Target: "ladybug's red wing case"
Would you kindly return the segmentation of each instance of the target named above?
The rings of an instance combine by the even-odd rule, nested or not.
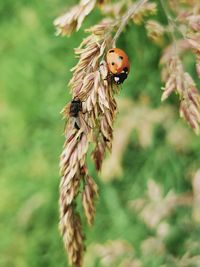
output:
[[[118,48],[113,48],[108,51],[106,56],[106,60],[110,74],[111,74],[113,82],[116,84],[120,84],[124,82],[124,81],[127,77],[130,71],[130,65],[128,57],[124,51]]]

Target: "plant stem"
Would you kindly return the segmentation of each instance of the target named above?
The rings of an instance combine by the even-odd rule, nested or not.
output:
[[[136,12],[141,6],[147,2],[149,1],[147,0],[139,0],[138,2],[133,4],[124,16],[122,17],[120,26],[119,27],[114,37],[113,36],[112,45],[114,47],[116,46],[116,42],[122,32],[127,24],[129,20]]]
[[[175,32],[180,34],[184,40],[188,41],[187,33],[186,35],[180,28],[178,24],[177,22],[176,24],[176,19],[173,18],[169,12],[168,8],[166,6],[166,2],[165,4],[164,0],[160,0],[162,7],[167,19],[168,23],[168,24],[170,27],[170,32],[174,46],[174,55],[177,56],[179,54],[177,48],[177,39],[175,35]]]
[[[160,0],[162,7],[167,19],[168,23],[168,24],[170,27],[170,33],[173,41],[174,47],[174,54],[177,55],[177,47],[176,42],[177,42],[174,32],[177,26],[176,25],[173,19],[169,13],[169,12],[163,0]]]

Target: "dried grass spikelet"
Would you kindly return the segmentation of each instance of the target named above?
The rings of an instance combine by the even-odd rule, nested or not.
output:
[[[86,31],[92,33],[89,37],[85,39],[80,47],[75,51],[77,55],[80,55],[80,59],[74,70],[73,76],[70,82],[70,85],[72,90],[73,98],[78,98],[83,101],[84,112],[87,114],[85,118],[89,125],[96,128],[95,133],[93,130],[93,139],[95,146],[93,154],[93,158],[95,162],[96,169],[100,171],[101,165],[106,149],[110,150],[112,141],[112,126],[116,112],[116,102],[113,95],[117,91],[117,87],[108,83],[106,79],[108,72],[105,62],[102,62],[99,68],[99,60],[105,51],[106,47],[108,47],[111,40],[111,35],[108,34],[111,27],[110,21],[103,21],[102,24],[93,27]]]
[[[166,65],[164,69],[163,81],[165,82],[165,87],[161,89],[165,90],[164,91],[162,95],[161,100],[162,101],[166,100],[171,94],[177,90],[179,92],[180,96],[182,92],[180,84],[182,82],[182,78],[181,76],[183,72],[183,67],[181,62],[177,56],[169,56],[168,55],[167,60],[164,61]]]
[[[98,260],[100,266],[105,267],[109,267],[113,266],[118,267],[129,267],[127,266],[133,267],[131,266],[137,267],[141,266],[141,262],[137,259],[135,255],[134,248],[127,241],[121,240],[113,240],[107,242],[103,244],[91,244],[88,248],[84,262],[84,266],[91,267],[95,266],[95,264]]]
[[[84,239],[82,231],[80,217],[76,209],[77,196],[79,195],[81,185],[83,185],[82,196],[82,203],[84,211],[88,224],[92,225],[95,213],[95,199],[97,195],[97,187],[93,179],[88,173],[86,162],[86,156],[89,144],[93,142],[95,146],[93,154],[93,158],[96,164],[96,167],[99,171],[106,149],[111,149],[112,138],[113,134],[112,126],[116,112],[116,104],[113,94],[117,92],[116,87],[111,85],[105,78],[108,74],[107,65],[103,62],[99,67],[99,62],[110,42],[111,38],[111,27],[110,20],[100,23],[86,31],[90,34],[75,51],[76,55],[80,58],[77,64],[73,69],[73,75],[69,85],[72,92],[73,99],[79,99],[82,103],[82,109],[78,114],[77,118],[70,117],[70,109],[71,103],[66,105],[63,111],[64,118],[68,119],[68,123],[65,130],[66,140],[60,162],[60,170],[62,177],[60,185],[60,229],[63,236],[65,247],[68,253],[70,263],[77,267],[81,267],[84,248]]]
[[[199,223],[200,221],[200,170],[198,170],[195,174],[193,180],[192,179],[193,195],[193,207],[192,214],[193,220],[197,223]]]
[[[162,42],[162,38],[165,31],[164,27],[158,22],[154,20],[148,20],[145,26],[146,28],[148,37],[153,41],[158,44],[161,44]]]
[[[143,255],[145,256],[152,255],[152,254],[155,255],[164,256],[166,254],[166,250],[165,245],[163,241],[163,240],[158,237],[150,237],[146,239],[141,243],[141,250]]]
[[[176,16],[176,18],[171,18],[171,22],[169,22],[171,30],[175,32],[177,31],[178,33],[182,35],[186,42],[189,41],[188,44],[190,43],[191,44],[190,49],[195,49],[193,50],[199,51],[199,46],[198,44],[200,40],[200,34],[199,36],[200,28],[200,4],[195,0],[193,1],[185,1],[189,5],[184,5],[184,8],[181,4],[181,2],[177,2],[176,5],[176,9],[175,7],[175,3],[174,1],[170,1],[168,2],[173,2],[171,9],[175,12]],[[165,10],[166,14],[167,13],[169,11]]]
[[[153,180],[149,180],[148,183],[148,188],[146,194],[146,198],[142,199],[135,200],[130,202],[130,207],[139,212],[139,217],[145,222],[148,227],[152,229],[156,229],[156,228],[162,220],[168,216],[175,207],[176,205],[176,197],[175,193],[171,191],[165,196],[163,196],[163,188]]]
[[[163,191],[163,187],[157,183],[153,180],[149,180],[148,182],[146,195],[144,198],[140,198],[129,202],[129,206],[130,208],[138,213],[138,215],[150,229],[157,229],[158,226],[179,206],[190,206],[192,201],[191,195],[186,194],[178,195],[173,192],[174,191],[169,191],[164,197]]]
[[[178,20],[180,15],[181,16],[183,13],[183,17],[186,18],[186,16],[192,13],[196,5],[198,5],[198,1],[196,0],[182,0],[176,1],[172,0],[168,0],[167,3],[169,6],[169,7],[177,17]]]
[[[118,1],[114,3],[111,3],[111,2],[106,5],[102,8],[102,13],[108,15],[109,15],[116,18],[117,17],[121,16],[123,13],[124,9],[127,5],[127,1],[121,0],[122,1]]]
[[[180,258],[173,258],[172,266],[183,267],[193,266],[197,267],[200,266],[200,256],[198,255],[194,255],[194,253],[192,252],[187,252]]]
[[[165,65],[169,64],[170,60],[174,57],[174,42],[172,42],[165,48],[160,59],[160,63],[161,65]],[[188,40],[183,38],[176,41],[176,55],[181,56],[189,50],[191,49],[191,45],[189,44]],[[163,80],[167,79],[164,77],[167,75],[163,75],[163,73],[161,74],[162,80]],[[163,71],[166,71],[166,68],[164,68]]]
[[[72,7],[68,12],[61,16],[56,19],[55,18],[54,24],[57,29],[57,35],[66,35],[70,36],[72,32],[77,31],[79,30],[83,22],[86,17],[94,8],[97,3],[102,4],[106,1],[94,0],[81,0],[80,3]]]
[[[167,65],[163,69],[162,73],[163,79],[165,83],[164,92],[162,95],[162,101],[166,99],[172,92],[176,92],[179,96],[180,100],[180,116],[184,118],[197,134],[199,133],[200,115],[200,96],[197,88],[190,74],[184,70],[180,57],[181,53],[184,57],[184,52],[188,50],[196,55],[196,70],[199,77],[200,71],[200,55],[199,57],[200,49],[200,45],[199,47],[200,40],[198,20],[200,9],[200,5],[195,1],[190,1],[187,0],[183,1],[177,1],[176,3],[173,1],[168,1],[169,6],[173,11],[172,13],[176,15],[175,19],[168,10],[167,4],[161,1],[163,8],[168,20],[168,26],[169,32],[173,40],[172,44],[165,50],[160,62]],[[178,34],[182,36],[182,39],[176,40]]]
[[[180,104],[180,116],[185,119],[188,123],[194,130],[196,134],[199,134],[200,130],[199,126],[200,122],[200,96],[197,88],[193,80],[190,75],[186,72],[185,71],[183,78],[184,78],[183,91],[184,89],[183,96],[183,97]]]
[[[107,90],[105,96],[104,93],[103,95],[101,90],[99,90],[99,110],[101,114],[98,122],[98,130],[94,136],[95,147],[93,153],[92,152],[92,157],[95,163],[96,168],[98,171],[101,170],[102,162],[105,155],[106,149],[110,152],[112,147],[113,131],[113,123],[116,113],[117,107],[116,102],[113,96],[114,92],[114,91],[111,90],[113,89],[110,85]]]
[[[200,78],[200,33],[196,34],[190,34],[187,39],[189,43],[191,48],[193,49],[196,56],[196,71],[199,78]]]
[[[82,130],[80,130],[76,133],[72,128],[64,146],[63,152],[61,156],[60,167],[62,177],[60,185],[60,220],[59,227],[64,240],[64,244],[69,256],[69,260],[70,264],[73,264],[78,267],[82,266],[82,259],[84,248],[84,239],[82,231],[80,219],[79,215],[75,212],[75,203],[74,201],[78,194],[80,183],[81,177],[84,177],[86,174],[85,166],[84,165],[86,149],[87,149],[88,142]]]
[[[185,24],[188,28],[191,31],[195,32],[199,32],[200,30],[200,6],[198,2],[198,1],[194,0],[196,1],[190,1],[190,5],[189,8],[185,7],[186,8],[181,8],[177,9],[178,13],[177,20],[181,23]]]
[[[188,25],[192,28],[191,29],[197,32],[199,32],[200,30],[200,14],[195,14],[197,15],[192,14],[188,16],[187,15],[186,20],[188,21]]]
[[[196,71],[198,75],[199,79],[200,77],[200,51],[197,51],[196,54]]]
[[[198,135],[200,128],[199,129],[200,119],[200,96],[197,88],[192,78],[188,73],[184,71],[183,66],[180,60],[176,55],[170,61],[168,65],[166,65],[166,71],[167,75],[165,78],[165,87],[163,88],[164,92],[163,92],[161,100],[163,101],[170,96],[172,92],[178,93],[180,100],[180,116],[185,119]]]
[[[139,7],[137,11],[132,17],[134,23],[137,24],[141,24],[143,21],[144,17],[151,15],[155,15],[157,12],[157,5],[158,4],[149,2],[145,1],[147,2],[145,3]]]
[[[88,174],[85,178],[84,184],[84,188],[82,194],[82,200],[83,206],[87,220],[88,224],[90,225],[94,224],[93,223],[95,212],[94,200],[98,193],[97,192],[97,186],[93,179]]]
[[[97,195],[97,186],[88,171],[86,161],[89,145],[93,143],[92,159],[93,159],[97,170],[101,170],[102,161],[107,150],[111,150],[112,146],[113,132],[113,125],[117,109],[117,105],[114,96],[118,91],[118,87],[108,77],[108,73],[107,64],[102,60],[107,50],[112,47],[131,17],[147,0],[139,0],[136,6],[134,4],[131,9],[124,13],[124,16],[118,20],[106,19],[85,31],[89,34],[75,51],[78,61],[77,65],[72,69],[73,75],[69,83],[73,101],[65,106],[62,112],[67,122],[65,130],[65,137],[66,139],[60,161],[60,172],[62,176],[60,186],[60,229],[69,258],[69,262],[76,267],[83,267],[84,236],[82,230],[81,222],[77,206],[79,193],[82,191],[82,204],[86,219],[89,225],[93,223],[95,212],[95,207],[94,202]],[[76,13],[76,6],[73,12],[66,14],[67,19],[62,25],[56,24],[63,34],[69,34],[74,30],[79,28],[85,15],[92,9],[95,1],[85,1],[81,0],[79,7],[83,4],[84,8],[88,11],[83,12],[82,16]],[[78,101],[80,105],[76,115],[72,115],[73,104]],[[114,37],[111,35],[116,31]]]
[[[76,212],[75,214],[73,207],[71,206],[66,206],[65,215],[65,223],[60,223],[60,229],[62,234],[65,241],[65,247],[68,253],[69,262],[71,265],[73,264],[78,267],[82,267],[82,260],[84,248],[84,237],[82,232],[82,228],[81,224],[80,217]]]

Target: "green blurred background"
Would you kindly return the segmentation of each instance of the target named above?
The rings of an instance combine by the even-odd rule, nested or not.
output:
[[[82,29],[68,38],[55,37],[53,24],[53,20],[75,1],[53,0],[49,1],[29,0],[23,0],[15,1],[7,0],[0,3],[0,140],[0,267],[61,267],[67,266],[66,257],[58,230],[58,220],[59,156],[61,152],[64,139],[63,133],[64,123],[61,119],[60,111],[70,98],[67,84],[71,76],[70,70],[76,62],[73,52],[73,48],[77,47],[85,35]],[[127,147],[123,161],[124,177],[105,184],[90,166],[99,187],[100,198],[97,204],[97,214],[94,226],[91,230],[85,227],[87,234],[87,244],[96,243],[103,243],[110,239],[125,239],[134,247],[137,257],[141,259],[144,266],[160,266],[166,262],[166,255],[181,257],[186,251],[184,247],[186,240],[198,241],[200,229],[191,219],[191,207],[181,207],[172,214],[168,221],[171,226],[169,235],[164,241],[167,251],[165,255],[152,255],[144,256],[140,250],[141,242],[150,236],[154,236],[154,231],[148,228],[138,217],[136,213],[131,212],[127,205],[128,201],[143,196],[147,186],[147,179],[152,178],[163,186],[165,194],[171,189],[178,193],[183,193],[191,191],[190,172],[198,170],[200,157],[199,138],[189,130],[191,138],[185,141],[188,145],[186,150],[182,149],[178,150],[166,141],[166,129],[161,125],[155,125],[151,145],[145,148],[139,147],[137,134],[133,131]],[[129,97],[135,101],[139,101],[141,95],[147,97],[150,107],[155,108],[159,107],[161,94],[160,70],[158,64],[162,48],[157,47],[149,41],[142,26],[129,27],[118,43],[126,50],[132,64],[132,73],[124,85],[119,98]],[[95,11],[86,20],[82,28],[95,24],[101,17],[99,11]],[[173,96],[169,102],[175,107],[175,123],[179,121],[178,110],[178,100]],[[189,70],[194,74],[194,65],[193,58],[187,56],[185,60]],[[187,128],[186,123],[181,122],[183,128]],[[199,255],[200,251],[198,247],[195,255]],[[97,260],[95,266],[101,266]]]

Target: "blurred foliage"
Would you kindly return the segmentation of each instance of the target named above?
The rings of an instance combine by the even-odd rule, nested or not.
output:
[[[27,267],[50,266],[63,267],[67,265],[64,249],[57,227],[58,221],[58,195],[59,179],[58,168],[59,156],[64,141],[63,132],[64,124],[59,113],[63,106],[71,98],[66,86],[71,76],[70,70],[76,61],[73,55],[73,48],[78,46],[84,35],[83,31],[76,33],[70,38],[57,38],[54,34],[55,30],[52,24],[54,18],[62,12],[66,6],[66,0],[54,1],[25,0],[15,1],[0,1],[0,57],[1,61],[0,68],[0,150],[1,154],[0,161],[0,234],[1,238],[0,247],[0,267]],[[118,180],[105,184],[95,175],[99,186],[100,198],[97,204],[97,215],[94,227],[87,234],[87,244],[107,242],[107,240],[122,239],[130,243],[134,248],[134,254],[140,259],[144,266],[160,266],[165,264],[166,255],[181,258],[186,253],[188,245],[193,248],[192,244],[196,244],[200,233],[200,227],[192,220],[190,207],[180,207],[167,219],[170,226],[169,232],[164,241],[165,249],[165,257],[156,255],[153,251],[145,257],[141,252],[141,244],[151,237],[155,237],[155,230],[150,229],[136,214],[131,212],[127,204],[131,200],[144,197],[148,179],[152,178],[161,184],[165,193],[172,189],[178,193],[185,193],[191,191],[191,177],[199,166],[200,158],[200,139],[193,134],[186,150],[179,149],[167,140],[167,130],[162,123],[154,125],[151,144],[146,147],[139,146],[137,133],[133,130],[127,145],[122,163],[123,169],[123,176]],[[149,41],[142,26],[133,26],[128,28],[119,41],[119,46],[126,50],[132,64],[132,73],[123,86],[120,98],[128,97],[136,101],[142,97],[147,97],[151,107],[160,107],[161,87],[158,62],[162,48],[154,45]],[[100,17],[100,12],[96,11],[85,21],[84,26],[93,25]],[[193,256],[200,254],[200,249],[197,245],[191,252]],[[188,59],[190,69],[194,73],[194,62]],[[175,131],[175,139],[181,138],[182,131]],[[174,125],[180,120],[176,110]],[[98,260],[94,266],[102,266]],[[181,122],[182,128],[187,128],[185,124]],[[68,6],[75,1],[67,1]],[[171,104],[178,100],[174,97]],[[165,266],[174,266],[170,262]]]

